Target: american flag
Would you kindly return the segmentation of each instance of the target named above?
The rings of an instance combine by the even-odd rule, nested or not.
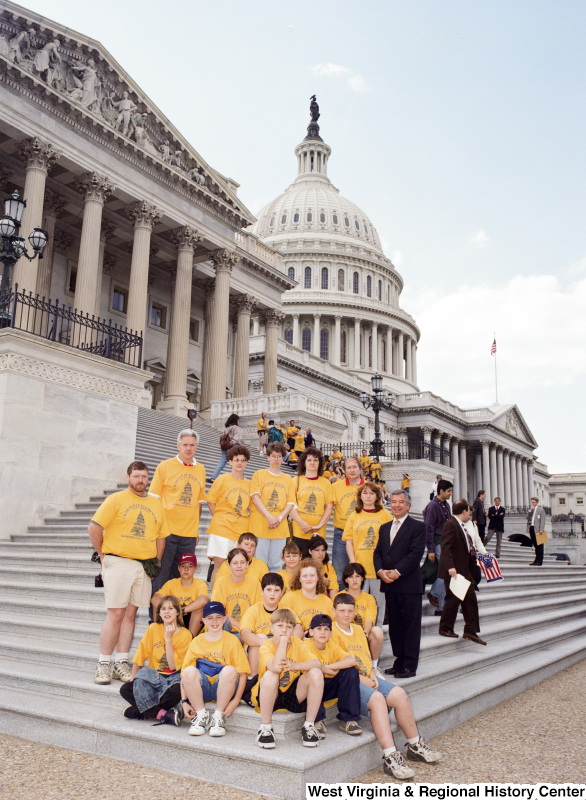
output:
[[[496,337],[493,341],[491,348],[491,356],[495,355],[497,350],[496,343]]]
[[[478,554],[477,559],[487,582],[488,583],[503,579],[497,560],[492,554],[485,554],[487,555]]]

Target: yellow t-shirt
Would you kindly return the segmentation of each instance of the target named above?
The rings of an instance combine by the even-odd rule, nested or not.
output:
[[[377,606],[375,598],[371,595],[363,591],[355,600],[355,613],[353,621],[363,629],[366,620],[370,620],[374,626],[376,622],[377,612]]]
[[[329,597],[332,598],[338,593],[339,589],[339,585],[336,573],[331,562],[326,563],[321,565],[322,571],[323,576],[329,579],[328,592]]]
[[[305,438],[303,434],[299,433],[295,435],[295,442],[294,447],[295,451],[303,451],[305,448]]]
[[[334,475],[334,473],[328,470],[325,470],[323,473],[322,477],[328,479]]]
[[[267,670],[267,664],[275,655],[277,651],[277,645],[272,638],[262,644],[259,649],[259,678],[252,690],[251,699],[257,712],[260,711],[260,707],[258,697],[260,681]],[[291,661],[300,663],[311,660],[315,657],[310,652],[305,643],[295,636],[293,636],[285,654]],[[301,671],[295,670],[288,670],[281,673],[279,684],[279,691],[284,693],[301,673]]]
[[[370,466],[370,472],[373,478],[379,479],[382,469],[382,465],[379,463],[372,463]]]
[[[233,666],[240,673],[250,674],[250,667],[242,645],[237,637],[227,631],[223,631],[221,638],[212,642],[207,639],[205,633],[193,638],[183,662],[183,670],[189,666],[197,666],[196,661],[200,658],[220,664]],[[215,676],[208,676],[212,685],[219,676]]]
[[[296,435],[299,429],[295,426],[288,426],[286,431],[287,437],[288,438],[295,438]]]
[[[261,417],[257,422],[257,430],[260,431],[267,431],[268,433],[269,428],[269,424],[268,420],[263,420]]]
[[[345,477],[332,484],[335,507],[334,505],[333,523],[334,527],[343,530],[350,514],[355,510],[356,504],[356,494],[359,487],[365,482],[362,478],[359,485],[348,484]]]
[[[369,456],[360,456],[358,460],[364,472],[368,471],[371,464],[371,460]]]
[[[351,625],[351,634],[344,633],[335,621],[332,628],[332,639],[343,649],[355,658],[357,663],[360,674],[369,677],[372,669],[372,660],[366,635],[361,627],[357,625]]]
[[[248,608],[242,618],[241,626],[241,630],[246,628],[255,634],[263,634],[272,638],[271,623],[271,612],[266,611],[263,600]]]
[[[246,569],[246,575],[255,577],[260,582],[263,576],[269,572],[268,568],[265,562],[255,557],[253,557],[251,562]],[[227,560],[222,562],[217,574],[216,580],[231,574]]]
[[[297,509],[302,519],[310,525],[318,524],[323,514],[326,505],[334,502],[332,483],[322,476],[314,480],[309,479],[305,476],[301,475],[298,482],[295,478],[293,484],[295,489]],[[319,535],[325,538],[326,532],[326,524],[315,533],[304,533],[298,524],[293,520],[293,536],[307,540],[311,539],[313,535]]]
[[[356,562],[361,564],[366,569],[366,577],[371,579],[376,577],[373,561],[373,556],[378,540],[378,534],[381,524],[393,520],[392,514],[384,508],[380,511],[370,513],[364,510],[360,513],[354,512],[349,517],[344,530],[342,541],[352,540],[354,547],[354,553]]]
[[[284,594],[289,590],[290,583],[294,575],[291,575],[284,569],[278,571],[277,575],[278,574],[283,578],[284,586]]]
[[[111,554],[131,559],[146,560],[157,556],[156,540],[160,538],[166,538],[170,533],[162,504],[159,498],[149,493],[143,497],[139,497],[128,488],[107,497],[92,517],[92,521],[104,529],[102,551],[104,555]]]
[[[342,458],[342,454],[340,450],[335,450],[331,455],[330,460],[336,461],[340,461]]]
[[[267,468],[255,472],[252,477],[250,491],[250,495],[258,494],[267,511],[275,517],[279,516],[288,503],[295,503],[294,483],[290,477],[282,473],[274,475]],[[259,512],[251,500],[249,530],[259,538],[272,539],[284,539],[289,535],[288,520],[284,518],[280,525],[273,529],[268,529],[268,520]]]
[[[234,583],[231,574],[221,578],[216,579],[212,592],[212,600],[221,602],[224,606],[227,614],[240,623],[244,614],[249,607],[262,600],[262,595],[259,581],[253,576],[245,575],[244,580],[239,584]],[[238,630],[233,627],[232,630]]]
[[[248,532],[249,522],[248,513],[250,502],[250,480],[245,478],[238,480],[229,473],[218,476],[208,491],[205,500],[215,504],[214,512],[207,533],[226,538],[236,542],[241,534]]]
[[[304,630],[308,629],[312,618],[317,614],[326,614],[333,619],[333,604],[331,599],[325,594],[320,594],[315,598],[309,598],[305,596],[301,590],[290,590],[280,599],[279,608],[288,608],[296,615]]]
[[[166,652],[164,625],[160,623],[151,623],[144,634],[132,661],[142,667],[148,658],[150,668],[160,671],[166,671],[170,669],[167,659]],[[191,633],[182,626],[173,636],[172,642],[175,659],[175,670],[181,669],[186,654],[192,639]]]
[[[408,477],[407,479],[403,479],[401,483],[401,488],[405,490],[409,488],[410,486],[410,480]]]
[[[298,462],[298,457],[294,450],[293,449],[290,453],[289,464],[296,463]]]
[[[204,595],[209,598],[209,593],[207,584],[202,579],[194,578],[189,587],[184,587],[181,582],[181,578],[176,578],[166,582],[156,593],[162,596],[169,595],[176,596],[182,608],[194,602],[198,597]]]
[[[160,462],[155,471],[150,487],[150,492],[160,497],[164,507],[171,533],[183,537],[198,537],[200,509],[199,503],[205,498],[205,469],[202,463],[197,463],[192,466],[185,466],[177,456]]]
[[[312,657],[317,658],[322,665],[327,665],[339,662],[346,658],[348,654],[331,636],[323,650],[319,650],[316,646],[312,638],[307,639],[305,643],[308,650],[312,655]]]

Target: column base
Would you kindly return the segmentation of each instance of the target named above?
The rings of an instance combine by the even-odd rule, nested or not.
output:
[[[188,402],[186,398],[178,398],[170,397],[160,401],[157,405],[157,410],[179,417],[185,417],[187,420],[187,411],[194,408],[194,405]]]

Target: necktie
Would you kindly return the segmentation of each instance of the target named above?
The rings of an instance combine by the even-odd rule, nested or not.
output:
[[[395,519],[392,524],[391,531],[391,544],[392,544],[397,533],[399,528],[399,523]]]
[[[477,553],[470,535],[467,531],[465,531],[466,537],[467,537],[470,555],[474,558],[476,558]]]

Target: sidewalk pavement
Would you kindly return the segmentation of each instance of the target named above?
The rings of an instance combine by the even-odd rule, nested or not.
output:
[[[438,783],[586,783],[586,693],[586,659],[546,680],[515,698],[481,714],[430,742],[434,748],[445,753],[443,762],[436,765],[412,763],[416,771],[415,782]],[[259,800],[270,795],[270,789],[259,780],[259,791],[267,794],[256,794],[151,768],[0,735],[0,796],[16,800],[119,800],[144,800],[174,797],[196,797],[200,800]],[[383,772],[381,767],[356,778],[356,782],[393,782]]]

